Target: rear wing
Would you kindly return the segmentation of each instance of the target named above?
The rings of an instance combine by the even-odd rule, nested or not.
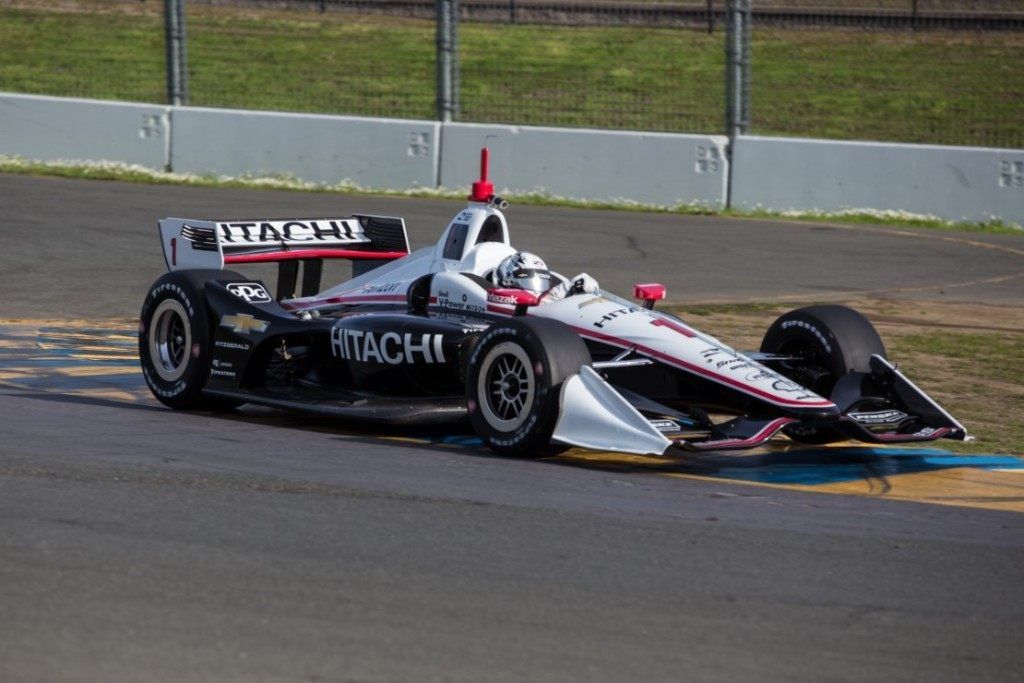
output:
[[[388,261],[404,257],[410,252],[406,227],[402,218],[365,215],[354,215],[340,218],[225,220],[204,220],[165,218],[158,221],[164,257],[169,270],[196,269],[223,269],[226,265],[275,262],[279,263],[278,299],[293,297],[300,260],[304,264],[302,295],[309,296],[318,292],[323,259],[347,259],[353,261],[353,276],[358,276]]]

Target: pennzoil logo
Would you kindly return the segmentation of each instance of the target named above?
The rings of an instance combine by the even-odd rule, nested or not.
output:
[[[888,425],[897,424],[910,417],[907,413],[894,409],[887,410],[851,412],[846,415],[852,419],[860,423],[870,425]]]
[[[266,330],[269,324],[267,321],[259,320],[248,314],[237,314],[235,315],[225,315],[221,317],[220,326],[229,328],[234,332],[238,334],[262,333]]]

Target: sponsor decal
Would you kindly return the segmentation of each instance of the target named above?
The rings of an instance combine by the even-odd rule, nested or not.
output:
[[[218,230],[222,244],[226,247],[271,243],[289,246],[337,245],[370,242],[357,219],[302,219],[294,220],[218,222]]]
[[[660,419],[658,420],[648,420],[649,424],[654,428],[661,433],[674,433],[682,431],[681,427],[678,424],[671,420],[665,419]]]
[[[431,363],[442,363],[446,362],[443,352],[443,335],[431,333],[407,333],[389,332],[381,334],[369,331],[347,329],[336,325],[332,330],[331,337],[332,354],[339,359],[395,365],[406,363],[411,364],[419,362]]]
[[[603,328],[609,322],[619,317],[640,311],[642,309],[635,307],[623,307],[609,312],[602,316],[599,320],[592,323],[596,328]]]
[[[783,322],[781,326],[784,330],[793,327],[799,327],[807,330],[813,334],[819,341],[827,353],[831,353],[832,350],[829,342],[824,334],[815,326],[807,322],[800,320],[789,320]]]
[[[166,291],[170,292],[176,295],[177,297],[185,307],[190,317],[194,317],[195,313],[193,305],[188,295],[182,288],[175,284],[171,283],[166,283],[154,288],[150,292],[150,297],[156,301],[160,294]]]
[[[216,368],[225,369],[229,369],[233,368],[233,363],[220,359],[214,358],[212,361],[212,366]]]
[[[773,380],[778,378],[778,375],[765,369],[757,369],[747,374],[744,381],[751,382],[755,382],[767,380]]]
[[[460,300],[456,301],[447,290],[438,290],[436,307],[450,311],[463,312],[482,312],[486,310],[484,306],[468,302],[468,295],[465,293],[455,293]]]
[[[716,370],[726,369],[730,371],[737,371],[746,368],[751,368],[744,381],[751,382],[772,379],[780,379],[778,375],[764,368],[759,368],[748,359],[730,349],[713,346],[703,349],[700,353],[707,364],[713,364]],[[725,355],[726,358],[716,360],[716,356]]]
[[[219,340],[215,341],[215,346],[221,348],[246,351],[250,349],[250,344]]]
[[[143,374],[149,388],[157,395],[169,398],[178,395],[188,387],[187,382],[183,379],[179,379],[169,390],[161,388],[157,383],[157,380],[152,377],[148,368],[143,365]]]
[[[265,332],[269,324],[268,322],[254,318],[252,315],[239,313],[235,315],[223,315],[219,325],[229,328],[234,332],[238,334],[262,333]]]
[[[241,283],[230,283],[226,286],[229,292],[249,303],[268,303],[274,301],[263,285],[258,282],[243,282]]]
[[[393,283],[389,283],[366,285],[360,291],[369,294],[382,293],[390,293],[396,291],[402,283],[394,282]]]
[[[730,349],[717,346],[710,346],[699,352],[707,365],[713,365],[716,371],[725,370],[731,372],[741,371],[749,368],[743,380],[750,384],[764,384],[771,381],[771,389],[780,394],[797,394],[793,396],[785,397],[789,400],[801,401],[807,399],[821,398],[801,385],[769,369],[759,365],[742,355]],[[722,355],[726,355],[726,359],[716,359]]]
[[[780,393],[795,393],[796,395],[792,397],[795,400],[813,399],[818,398],[818,396],[799,384],[791,380],[780,377],[772,382],[772,389]]]
[[[223,377],[229,379],[235,379],[236,375],[234,371],[223,370],[215,368],[211,368],[210,373],[210,377]]]
[[[875,425],[891,425],[901,422],[909,417],[907,413],[894,409],[886,410],[862,412],[852,412],[848,413],[848,417],[862,424]]]
[[[511,305],[516,305],[516,299],[510,296],[496,295],[490,294],[492,295],[488,295],[488,301],[494,303],[506,304]]]

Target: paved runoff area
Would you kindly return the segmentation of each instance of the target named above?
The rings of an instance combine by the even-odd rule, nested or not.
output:
[[[6,245],[0,255],[0,573],[0,680],[771,680],[1014,680],[1024,675],[1024,459],[1010,455],[949,453],[941,448],[797,447],[782,439],[755,451],[657,458],[573,450],[557,458],[524,462],[494,457],[466,430],[381,430],[250,407],[229,415],[172,412],[150,398],[138,369],[134,317],[150,282],[164,271],[154,221],[160,217],[275,217],[363,212],[405,216],[415,248],[434,241],[459,202],[144,185],[0,175]],[[828,300],[871,294],[899,299],[1019,304],[1024,296],[1024,239],[1002,236],[514,206],[508,211],[514,243],[540,254],[562,273],[588,272],[609,289],[628,292],[634,279],[666,282],[670,299],[699,301]]]

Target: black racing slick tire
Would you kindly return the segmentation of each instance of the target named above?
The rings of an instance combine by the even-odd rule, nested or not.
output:
[[[213,327],[206,300],[204,285],[209,280],[245,280],[242,276],[229,271],[211,270],[186,270],[167,273],[154,282],[143,304],[139,321],[139,357],[145,381],[155,397],[167,407],[188,410],[228,410],[238,406],[241,402],[204,396],[202,392],[209,370],[213,346]]]
[[[837,382],[849,372],[870,372],[870,358],[874,354],[887,358],[883,342],[871,322],[859,311],[840,305],[818,305],[793,310],[781,316],[770,326],[761,344],[761,352],[797,356],[798,361],[784,361],[772,364],[783,375],[825,397],[830,397]],[[791,439],[808,444],[823,444],[847,439],[839,431],[829,428],[813,428],[796,425],[783,430]]]
[[[550,456],[562,448],[551,445],[550,441],[558,416],[560,393],[563,382],[579,372],[581,367],[591,363],[590,354],[580,337],[561,322],[541,318],[516,318],[497,323],[483,333],[470,352],[466,373],[466,392],[470,421],[487,446],[500,455],[527,458]]]

